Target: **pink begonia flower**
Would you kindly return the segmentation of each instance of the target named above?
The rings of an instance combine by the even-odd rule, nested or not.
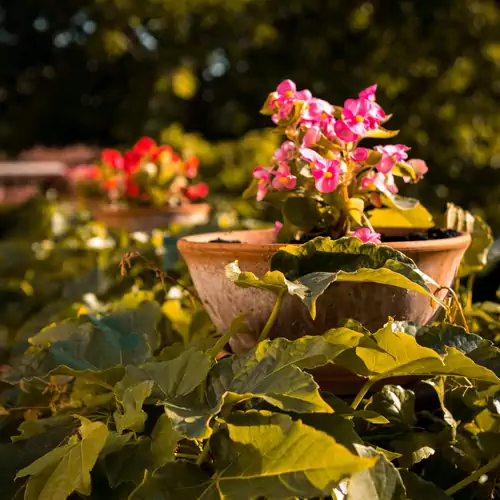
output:
[[[379,233],[372,231],[368,228],[364,227],[354,231],[353,236],[359,239],[364,243],[372,242],[370,243],[380,244],[381,242],[380,238],[381,236]]]
[[[382,153],[382,158],[376,166],[378,171],[385,174],[390,172],[395,165],[399,161],[405,160],[409,157],[406,153],[410,148],[404,145],[398,144],[400,145],[375,146],[375,150]]]
[[[362,189],[373,190],[377,190],[381,192],[397,193],[398,189],[395,183],[394,178],[392,174],[382,174],[381,172],[366,176],[361,179],[360,186]]]
[[[331,140],[335,138],[335,134],[334,125],[336,120],[333,115],[333,106],[327,102],[313,97],[308,103],[306,110],[301,114],[301,124],[307,126],[318,126],[326,137]]]
[[[318,126],[314,125],[309,128],[308,129],[305,134],[302,141],[302,147],[307,148],[308,148],[316,143],[320,140],[321,136],[321,130]]]
[[[312,97],[311,91],[307,90],[297,91],[295,83],[290,80],[283,80],[278,86],[274,94],[275,98],[270,101],[270,109],[278,108],[277,113],[273,114],[272,119],[276,124],[281,119],[288,117],[291,112],[296,101],[309,101]]]
[[[373,99],[361,96],[357,99],[347,99],[344,104],[342,115],[342,120],[336,120],[334,128],[339,139],[345,142],[353,142],[366,135],[367,131],[378,128],[381,122],[386,118],[386,114],[379,105],[374,102],[374,91],[372,93],[369,88],[361,91]]]
[[[253,175],[254,178],[258,179],[258,184],[257,193],[256,197],[257,201],[262,201],[267,193],[269,187],[272,171],[272,167],[265,167],[260,165],[254,168]]]
[[[276,238],[279,232],[283,226],[283,225],[280,221],[276,221],[273,230],[273,235],[276,240]]]
[[[328,193],[334,191],[337,187],[340,181],[341,171],[338,160],[325,159],[313,150],[305,148],[300,149],[301,158],[308,162],[311,168],[312,175],[315,179],[315,185],[317,190],[322,193]]]
[[[425,161],[420,159],[412,159],[407,162],[414,168],[418,180],[421,180],[424,175],[428,172],[428,167]],[[405,180],[406,182],[406,178],[402,178]]]
[[[357,162],[367,161],[369,155],[369,151],[367,148],[359,147],[349,154],[349,157],[353,160]]]
[[[371,101],[375,101],[376,100],[375,95],[377,88],[378,84],[375,84],[363,90],[359,93],[359,98],[362,98],[367,99]]]
[[[295,188],[297,179],[296,180],[296,176],[292,175],[290,171],[290,168],[285,162],[281,162],[277,170],[276,170],[274,179],[272,181],[272,187],[278,190],[289,189]]]
[[[295,153],[296,147],[293,142],[288,140],[283,142],[280,147],[275,152],[273,157],[279,161],[288,161],[292,159]]]

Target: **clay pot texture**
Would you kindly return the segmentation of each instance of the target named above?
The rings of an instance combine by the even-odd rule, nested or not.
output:
[[[177,206],[153,207],[114,207],[110,205],[95,204],[89,203],[89,209],[95,219],[101,222],[111,229],[121,229],[130,232],[142,231],[145,232],[150,232],[155,229],[164,229],[173,224],[185,226],[190,226],[208,223],[211,207],[208,203],[192,204],[186,204]]]
[[[213,233],[188,236],[178,241],[178,248],[188,267],[196,289],[214,324],[221,330],[226,330],[235,316],[242,313],[246,314],[250,334],[235,334],[230,341],[231,349],[238,354],[254,346],[275,304],[275,296],[266,291],[252,288],[240,288],[226,278],[224,269],[227,264],[237,260],[242,271],[249,271],[259,276],[270,270],[270,261],[273,254],[284,245],[274,243],[273,230],[251,230]],[[390,316],[397,320],[406,320],[421,324],[427,324],[436,313],[438,305],[426,296],[391,286],[368,283],[343,283],[332,283],[325,293],[318,299],[316,320],[312,319],[307,309],[298,298],[286,295],[276,321],[270,333],[269,338],[283,337],[293,340],[305,335],[321,334],[329,329],[337,327],[343,318],[351,318],[358,321],[371,331],[375,331],[384,325]],[[418,267],[442,286],[452,286],[460,262],[470,242],[470,234],[462,234],[456,237],[439,240],[392,242],[387,245],[399,250],[415,261]],[[330,389],[334,386],[337,394],[349,394],[363,381],[333,364],[317,371],[319,377],[329,382],[320,385]],[[210,242],[218,239],[229,241],[237,240],[242,243],[226,243]],[[379,230],[387,234],[394,234],[394,230]],[[446,296],[446,291],[441,291],[440,298]],[[395,234],[404,234],[404,229]]]

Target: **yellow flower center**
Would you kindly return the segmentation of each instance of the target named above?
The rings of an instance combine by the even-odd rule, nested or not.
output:
[[[281,183],[284,185],[288,183],[288,179],[285,177],[281,177],[279,181]]]
[[[396,154],[392,154],[394,155],[391,155],[391,161],[392,159],[395,163],[397,161],[397,157]]]
[[[328,179],[332,177],[333,177],[333,173],[328,171],[324,173],[324,177]]]
[[[266,183],[266,180],[263,178],[262,177],[259,181],[259,185],[260,183],[261,185]]]
[[[312,161],[309,163],[309,167],[312,169],[315,168],[316,164],[314,161]]]
[[[287,91],[286,93],[285,91],[285,96],[288,97],[293,97],[294,95],[295,94],[291,91]]]
[[[364,122],[364,118],[360,115],[356,115],[355,120],[360,123]]]
[[[326,112],[322,112],[320,116],[320,117],[322,120],[326,120],[328,117],[327,113]]]

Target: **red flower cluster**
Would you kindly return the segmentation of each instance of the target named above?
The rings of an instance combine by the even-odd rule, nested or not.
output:
[[[92,165],[77,167],[71,177],[78,184],[93,187],[98,187],[97,191],[106,194],[110,201],[136,202],[146,204],[162,205],[166,203],[180,203],[193,201],[206,197],[208,193],[208,187],[206,183],[190,184],[190,180],[198,175],[199,159],[193,156],[183,160],[169,145],[159,145],[151,138],[143,137],[129,150],[122,153],[116,149],[106,149],[102,151],[100,165]]]

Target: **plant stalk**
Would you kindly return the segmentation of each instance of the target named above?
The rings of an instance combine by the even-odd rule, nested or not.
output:
[[[500,454],[498,456],[489,461],[489,462],[479,469],[465,478],[463,480],[451,487],[444,492],[449,495],[452,495],[472,483],[480,479],[480,477],[492,470],[500,466]]]
[[[285,293],[285,290],[282,290],[278,295],[275,304],[271,313],[258,339],[259,342],[266,340],[276,320],[283,302],[284,297]]]
[[[363,386],[358,393],[355,398],[351,405],[352,409],[357,409],[357,408],[361,402],[368,391],[375,382],[375,380],[369,379]]]

